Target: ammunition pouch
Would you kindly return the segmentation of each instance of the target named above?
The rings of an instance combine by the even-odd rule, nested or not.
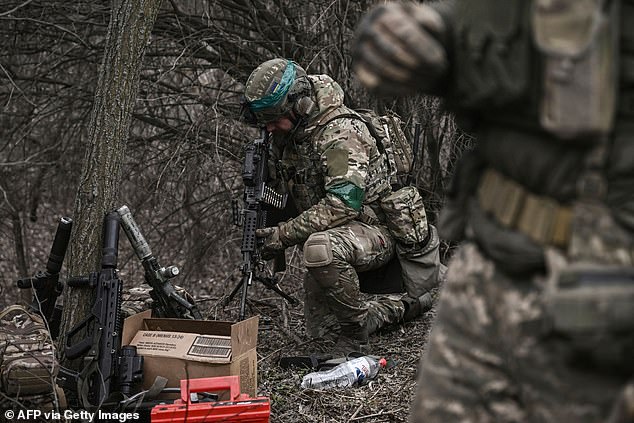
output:
[[[401,277],[403,281],[404,288],[408,295],[413,298],[418,298],[426,293],[430,292],[439,285],[441,269],[444,265],[441,264],[440,259],[439,245],[440,243],[437,231],[433,225],[429,225],[429,235],[427,243],[419,247],[412,247],[408,248],[401,244],[396,243],[396,253],[401,266]]]
[[[320,199],[326,195],[323,182],[323,177],[314,169],[307,168],[295,173],[288,183],[289,190],[294,203],[300,212],[308,209],[312,206],[318,203]]]
[[[628,372],[634,371],[634,297],[634,267],[581,264],[566,265],[561,256],[557,259],[556,253],[549,252],[550,275],[543,296],[546,317],[551,333],[565,337],[569,342],[571,359],[589,362],[598,367]],[[552,265],[559,259],[559,264]]]
[[[396,242],[396,252],[401,268],[401,277],[404,289],[410,297],[417,298],[435,288],[439,285],[439,277],[441,265],[439,251],[439,240],[436,228],[428,224],[424,204],[419,192],[415,187],[409,186],[400,189],[383,198],[379,202],[381,211],[384,216],[385,224]]]
[[[555,2],[544,0],[533,1],[532,22],[534,42],[544,58],[543,96],[540,107],[540,122],[543,127],[562,139],[574,139],[583,136],[608,133],[612,129],[615,115],[618,77],[617,72],[617,41],[619,30],[617,15],[619,2],[602,0],[559,0]]]
[[[386,219],[385,223],[389,231],[396,241],[404,245],[425,244],[428,238],[429,232],[426,213],[422,198],[415,187],[409,186],[400,189],[380,199],[380,207],[384,214]]]

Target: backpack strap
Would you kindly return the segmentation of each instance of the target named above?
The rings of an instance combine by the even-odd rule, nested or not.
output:
[[[347,113],[343,113],[333,116],[325,115],[316,125],[318,133],[324,130],[325,127],[331,122],[337,119],[343,118],[347,118],[361,120],[365,124],[371,135],[375,140],[378,149],[381,154],[385,154],[385,148],[382,142],[381,143],[381,138],[377,132],[375,127],[369,122],[367,118],[352,110]]]

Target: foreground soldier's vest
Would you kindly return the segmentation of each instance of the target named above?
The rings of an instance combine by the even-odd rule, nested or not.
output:
[[[52,341],[43,321],[39,316],[29,313],[23,306],[15,305],[7,308],[0,312],[0,391],[10,396],[24,396],[36,394],[48,394],[53,391],[53,383],[58,371],[58,366]]]
[[[587,335],[614,332],[631,338],[634,328],[634,279],[632,271],[634,248],[634,105],[631,100],[634,87],[634,0],[487,0],[475,1],[456,1],[453,46],[456,64],[448,99],[458,113],[477,135],[477,148],[459,172],[455,197],[463,201],[454,207],[455,216],[462,216],[466,225],[454,225],[453,237],[466,228],[484,252],[504,271],[513,274],[552,270],[551,253],[556,250],[565,254],[561,277],[548,285],[546,302],[556,329]],[[623,364],[617,357],[632,357],[633,345],[618,340],[613,343],[620,348],[609,360]],[[600,347],[610,344],[610,333]]]
[[[631,22],[634,17],[634,3],[630,0],[615,1],[589,0],[526,1],[520,0],[486,0],[477,2],[461,1],[456,3],[458,20],[454,24],[456,67],[455,83],[450,89],[450,102],[467,125],[472,117],[476,126],[469,128],[477,134],[477,155],[481,162],[478,185],[469,188],[477,199],[467,214],[475,235],[484,250],[512,273],[544,269],[543,246],[555,246],[566,249],[570,243],[573,203],[582,195],[598,196],[607,205],[616,225],[611,232],[624,234],[617,241],[628,245],[611,245],[618,264],[631,264],[631,248],[627,258],[622,258],[624,249],[630,249],[634,230],[634,198],[631,191],[634,181],[634,156],[632,150],[634,131],[634,103],[630,101],[634,87],[634,33]],[[595,156],[599,145],[606,145],[605,163],[596,160],[594,166],[607,168],[600,175],[605,180],[578,186],[588,168],[589,156]],[[567,8],[573,16],[558,16],[556,11]],[[556,28],[563,28],[569,32],[556,33]],[[608,5],[617,5],[615,14]],[[601,16],[605,21],[600,23],[595,16]],[[620,63],[618,75],[615,63]],[[465,180],[475,175],[464,175]]]

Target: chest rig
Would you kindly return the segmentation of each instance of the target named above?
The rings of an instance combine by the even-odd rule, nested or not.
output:
[[[326,195],[324,184],[324,173],[321,168],[322,167],[320,155],[314,148],[310,140],[307,139],[300,142],[289,140],[287,145],[283,153],[282,159],[276,164],[277,170],[282,176],[287,185],[290,194],[297,208],[300,213],[308,209],[315,204]]]
[[[306,127],[301,135],[288,140],[282,154],[282,159],[277,165],[277,170],[286,182],[290,193],[297,206],[299,213],[314,205],[326,196],[326,188],[328,169],[331,164],[328,152],[319,151],[319,143],[328,144],[328,139],[341,137],[340,131],[348,131],[368,143],[365,147],[368,161],[365,169],[364,190],[364,203],[368,204],[373,202],[390,191],[390,166],[386,152],[380,149],[374,137],[369,131],[367,124],[354,112],[344,106],[326,112],[315,122]]]
[[[566,248],[569,244],[574,213],[570,203],[576,198],[586,197],[591,190],[596,197],[607,191],[606,170],[610,165],[605,159],[612,135],[615,131],[618,85],[623,83],[618,74],[620,53],[619,46],[619,0],[534,0],[522,8],[518,25],[529,36],[530,44],[522,46],[533,67],[531,75],[520,75],[517,87],[524,86],[526,94],[517,93],[521,99],[538,94],[538,100],[529,106],[535,107],[534,120],[528,119],[526,113],[515,110],[525,123],[505,119],[503,115],[486,119],[487,136],[481,142],[489,146],[482,149],[489,166],[481,176],[477,192],[479,206],[505,228],[518,231],[540,245],[551,245]],[[509,146],[515,146],[515,152],[533,158],[525,163],[535,170],[531,172],[514,169],[509,163],[519,163],[508,156]],[[558,170],[561,174],[563,161],[568,163],[567,177],[559,176],[560,187],[543,188]],[[522,45],[528,36],[517,34],[514,39]],[[577,164],[576,170],[570,165],[574,160]],[[568,156],[557,159],[561,153]],[[501,148],[492,148],[493,143]]]

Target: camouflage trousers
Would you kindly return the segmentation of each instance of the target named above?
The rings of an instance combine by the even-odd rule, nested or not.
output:
[[[461,422],[599,422],[608,416],[611,404],[616,398],[628,375],[609,375],[585,368],[571,367],[562,352],[566,350],[565,341],[543,336],[544,316],[540,298],[540,287],[543,281],[537,277],[511,278],[497,269],[494,263],[486,259],[474,244],[466,244],[452,257],[427,349],[421,361],[416,397],[412,403],[411,423]]]
[[[305,263],[308,270],[304,278],[306,330],[312,338],[336,338],[341,326],[353,327],[358,326],[360,331],[367,329],[368,334],[388,324],[396,323],[402,319],[404,314],[404,304],[400,299],[402,295],[392,295],[376,296],[374,300],[364,301],[359,286],[357,271],[367,271],[383,267],[395,255],[395,242],[386,227],[380,226],[373,226],[361,222],[353,221],[348,224],[311,235],[305,246]],[[314,244],[316,239],[321,247],[331,250],[332,255],[318,265],[306,261],[307,245]]]

